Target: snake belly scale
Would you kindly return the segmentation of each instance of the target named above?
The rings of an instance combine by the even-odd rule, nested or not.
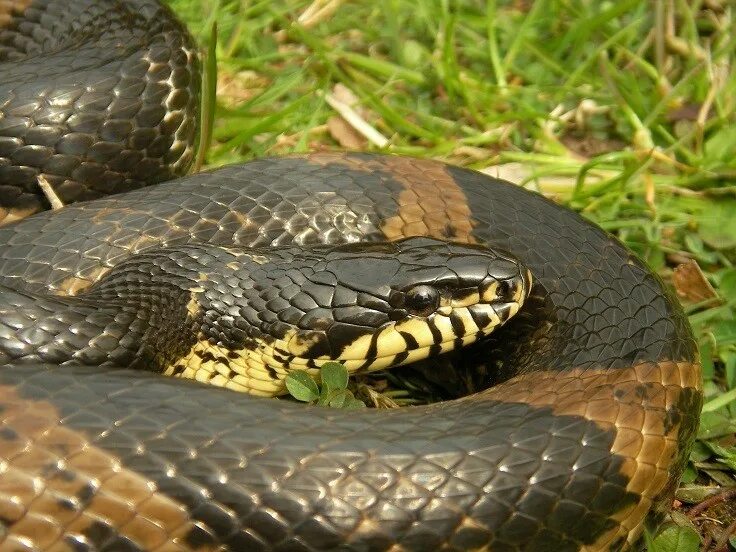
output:
[[[33,216],[0,228],[0,279],[10,295],[48,292],[56,296],[83,291],[132,255],[156,248],[206,243],[227,248],[310,247],[321,244],[380,243],[416,236],[507,250],[532,272],[533,288],[520,313],[481,344],[501,382],[488,390],[451,402],[389,411],[339,411],[266,399],[119,366],[55,365],[47,361],[13,362],[22,351],[57,334],[59,327],[20,325],[17,308],[0,304],[0,549],[5,550],[545,550],[618,550],[633,545],[649,519],[655,522],[668,510],[695,433],[702,397],[695,342],[681,308],[656,277],[615,239],[574,213],[538,195],[479,173],[428,160],[355,153],[319,153],[266,159],[206,172]],[[25,149],[29,138],[18,130],[21,110],[6,114],[2,94],[23,95],[0,83],[0,190],[21,190],[4,204],[8,213],[36,209],[44,200],[30,198],[28,178],[51,167],[35,160],[66,155],[84,164],[88,151]],[[71,171],[53,182],[86,198],[85,171]],[[0,3],[0,35],[12,25],[19,3]],[[188,151],[184,138],[165,139],[177,152]],[[22,70],[23,60],[0,65],[4,74]],[[140,186],[135,178],[119,177],[123,190]],[[89,0],[90,6],[125,5],[116,1]]]

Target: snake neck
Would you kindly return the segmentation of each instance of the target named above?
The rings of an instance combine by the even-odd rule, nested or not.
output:
[[[194,296],[202,290],[199,280],[205,278],[203,270],[231,257],[219,249],[211,256],[189,248],[174,250],[164,249],[123,262],[101,280],[75,296],[59,296],[30,289],[18,289],[17,279],[0,283],[0,364],[43,362],[56,364],[117,365],[162,372],[185,355],[201,338],[202,311]]]
[[[365,372],[412,362],[473,343],[505,323],[521,307],[531,285],[528,271],[505,253],[476,246],[418,237],[381,244],[243,249],[189,245],[156,248],[127,258],[76,296],[39,295],[33,288],[0,290],[0,304],[10,304],[19,314],[0,308],[0,353],[6,356],[5,362],[50,362],[57,364],[119,365],[150,370],[267,396],[285,393],[284,380],[290,369],[318,370],[325,361],[341,361],[348,370]]]

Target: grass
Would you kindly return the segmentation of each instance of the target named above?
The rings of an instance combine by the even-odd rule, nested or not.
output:
[[[339,148],[381,150],[430,157],[487,171],[552,196],[618,236],[678,291],[700,345],[706,396],[699,437],[679,493],[679,523],[699,530],[704,550],[736,549],[734,536],[735,501],[712,497],[736,484],[736,136],[735,5],[725,0],[621,0],[617,1],[555,0],[466,1],[432,0],[341,1],[261,0],[168,0],[204,47],[214,42],[213,23],[217,21],[217,99],[211,143],[204,164],[215,165],[281,153]]]

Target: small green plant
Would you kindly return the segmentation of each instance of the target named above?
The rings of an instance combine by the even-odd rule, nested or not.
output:
[[[320,369],[320,377],[321,385],[307,372],[303,370],[295,370],[289,373],[286,378],[286,387],[290,394],[299,401],[335,408],[351,409],[364,408],[365,404],[356,398],[348,388],[348,372],[345,366],[337,362],[327,362]]]
[[[701,541],[698,532],[690,526],[671,525],[663,530],[653,538],[648,534],[644,535],[647,543],[647,548],[648,552],[698,552],[700,549]]]

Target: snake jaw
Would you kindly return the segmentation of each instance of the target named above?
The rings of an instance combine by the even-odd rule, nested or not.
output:
[[[490,277],[485,278],[474,289],[464,288],[453,293],[443,292],[442,304],[433,312],[425,316],[406,313],[397,320],[382,324],[377,328],[363,328],[363,333],[342,346],[337,354],[323,354],[329,350],[326,331],[305,330],[290,328],[277,338],[257,337],[249,346],[233,350],[200,340],[186,358],[178,363],[187,367],[179,375],[253,394],[271,396],[286,393],[285,379],[291,369],[303,369],[318,377],[320,366],[326,362],[335,361],[342,363],[350,373],[364,373],[411,363],[470,344],[488,335],[505,323],[519,310],[528,294],[529,280],[525,269],[520,268],[515,276],[500,280]]]
[[[167,247],[139,254],[136,258],[119,264],[84,295],[86,301],[113,300],[123,306],[131,304],[150,310],[157,326],[162,326],[172,306],[185,313],[187,323],[180,326],[191,338],[174,352],[171,335],[161,341],[161,350],[172,350],[168,357],[154,359],[163,373],[260,395],[284,394],[286,377],[292,368],[317,371],[326,361],[342,362],[350,372],[368,372],[405,364],[465,346],[491,333],[517,311],[526,296],[526,269],[505,254],[476,246],[470,247],[427,238],[414,238],[368,248],[369,263],[360,264],[362,253],[354,246],[326,246],[309,249],[288,247],[241,251],[235,248],[209,248],[206,254],[193,245]],[[168,307],[154,305],[155,290],[167,289]],[[185,297],[175,300],[181,290]]]
[[[255,361],[264,365],[264,371],[278,374],[278,394],[286,392],[283,380],[291,368],[305,369],[317,377],[319,366],[325,362],[334,361],[340,362],[352,373],[365,373],[407,364],[471,344],[488,335],[505,323],[518,312],[529,292],[530,280],[526,270],[521,270],[518,276],[505,280],[505,292],[499,295],[497,282],[485,283],[476,291],[459,298],[448,300],[433,313],[425,317],[411,316],[399,321],[386,324],[376,332],[368,333],[356,339],[336,357],[325,355],[314,358],[304,358],[291,354],[288,363],[284,362],[284,350],[295,353],[293,343],[300,343],[296,350],[305,352],[305,344],[297,332],[280,342],[282,348],[274,344],[267,344],[260,347],[261,357]],[[252,354],[249,361],[254,362]]]

